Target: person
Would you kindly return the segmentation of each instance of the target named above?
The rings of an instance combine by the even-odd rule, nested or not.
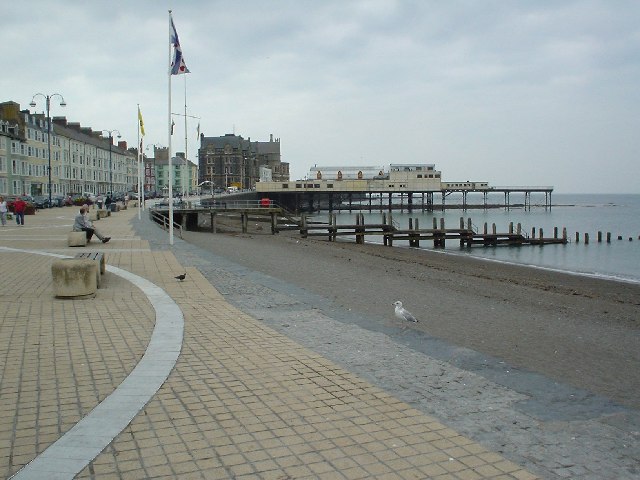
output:
[[[25,210],[27,206],[26,202],[21,198],[23,197],[18,197],[14,203],[14,211],[16,218],[16,223],[20,226],[24,226],[24,216]]]
[[[128,193],[126,193],[124,197],[124,203],[125,207],[128,207],[129,197]]]
[[[103,242],[101,243],[107,243],[112,237],[106,237],[96,230],[88,218],[87,210],[84,205],[83,207],[81,207],[78,215],[76,215],[73,227],[73,231],[84,231],[86,234],[87,242],[89,242],[94,234]]]
[[[103,205],[103,198],[102,194],[98,194],[97,199],[97,204],[99,209],[102,209]]]
[[[7,213],[8,209],[7,208],[7,204],[3,196],[0,196],[0,218],[2,226],[6,226]]]

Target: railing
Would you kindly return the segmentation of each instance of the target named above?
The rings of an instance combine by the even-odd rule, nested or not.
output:
[[[163,215],[157,212],[150,208],[151,219],[157,223],[162,224],[163,228],[168,231],[169,225],[169,219]],[[173,221],[173,228],[177,229],[179,237],[183,239],[183,230],[181,225]]]

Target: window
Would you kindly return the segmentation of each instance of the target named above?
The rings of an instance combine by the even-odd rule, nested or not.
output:
[[[283,189],[288,189],[289,185],[288,183],[283,183],[282,186]]]
[[[0,172],[6,172],[7,170],[7,161],[5,157],[0,156]],[[0,190],[1,191],[5,191],[7,190],[1,189]]]

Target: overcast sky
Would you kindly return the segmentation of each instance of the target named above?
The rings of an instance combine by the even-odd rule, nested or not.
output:
[[[27,109],[34,93],[62,93],[68,107],[52,102],[52,116],[63,116],[95,130],[118,129],[131,147],[136,144],[138,103],[144,117],[147,144],[168,145],[169,37],[168,12],[171,8],[190,75],[172,76],[172,113],[184,113],[186,77],[187,114],[201,119],[188,119],[188,158],[197,161],[197,124],[207,137],[235,133],[251,140],[268,141],[270,133],[281,140],[282,161],[289,162],[292,179],[303,178],[312,166],[386,166],[392,163],[430,163],[440,170],[444,181],[487,181],[494,186],[554,186],[557,193],[640,193],[640,3],[636,0],[569,1],[289,0],[204,0],[52,1],[28,0],[0,5],[3,73],[0,77],[0,101],[14,100]],[[172,151],[185,151],[184,117],[175,116],[176,132],[172,139]],[[35,112],[44,112],[44,101],[38,97]]]

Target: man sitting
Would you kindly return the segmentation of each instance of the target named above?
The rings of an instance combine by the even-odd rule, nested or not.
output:
[[[75,217],[75,221],[73,227],[73,231],[84,231],[86,234],[87,242],[89,242],[94,234],[104,243],[107,243],[111,237],[106,237],[102,235],[97,231],[88,218],[86,213],[88,208],[84,206],[80,208],[80,213]]]

